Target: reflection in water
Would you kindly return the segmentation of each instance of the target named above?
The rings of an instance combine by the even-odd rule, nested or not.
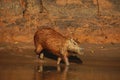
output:
[[[35,80],[67,80],[67,74],[69,66],[68,68],[68,66],[64,66],[64,67],[57,65],[59,66],[48,66],[38,65],[37,67],[36,65],[35,74]]]
[[[46,64],[38,63],[38,64],[36,63],[24,62],[28,59],[24,60],[20,58],[20,60],[15,60],[0,58],[0,80],[120,80],[120,60],[112,61],[114,60],[109,61],[103,60],[94,60],[96,59],[90,60],[90,59],[82,64],[77,64],[71,63],[69,67],[64,65],[65,64],[58,66],[56,64],[52,63]]]
[[[0,80],[58,80],[56,79],[61,80],[67,80],[67,77],[68,67],[62,66],[49,66],[49,65],[47,66],[39,65],[23,64],[3,64],[1,65],[0,66]]]
[[[10,52],[5,50],[6,51],[0,51],[0,80],[120,80],[120,56],[119,52],[120,50],[118,47],[116,51],[116,49],[112,51],[113,50],[99,50],[95,52],[98,52],[98,56],[94,56],[93,54],[93,57],[89,55],[84,56],[83,64],[81,64],[83,62],[75,57],[70,57],[70,59],[69,59],[71,63],[69,67],[61,64],[60,66],[56,66],[56,62],[55,62],[50,59],[46,60],[47,63],[39,63],[34,62],[34,58],[19,56],[18,55],[18,53],[14,53],[17,54],[17,55],[10,54]],[[80,64],[76,64],[73,62],[79,63],[81,63]],[[28,54],[30,53],[26,50],[27,52],[24,54],[28,53]],[[103,51],[103,55],[102,52],[99,51]],[[99,56],[102,55],[101,57]],[[113,52],[115,53],[112,53]],[[78,60],[75,60],[76,59]]]
[[[24,63],[24,65],[10,64],[1,64],[0,69],[0,80],[33,80],[34,76],[33,77],[34,73],[34,70],[33,69],[35,68],[29,65],[25,65]]]
[[[3,63],[1,64],[0,62],[0,80],[120,80],[120,76],[119,78],[120,72],[120,65],[115,65],[116,63],[114,65],[108,64],[85,64],[77,65],[73,64],[72,66],[72,64],[68,67],[69,66],[60,65],[62,66],[51,65],[53,66],[49,65],[45,65],[44,63],[44,65],[38,64],[40,65],[28,64],[7,64],[9,63],[5,64]],[[117,64],[119,64],[118,62]]]

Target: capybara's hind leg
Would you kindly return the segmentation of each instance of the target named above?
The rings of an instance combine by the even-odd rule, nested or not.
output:
[[[40,53],[40,59],[43,59],[44,57],[44,53]]]
[[[42,47],[41,45],[38,45],[35,50],[36,54],[37,59],[38,58],[42,58],[39,56],[41,55]]]

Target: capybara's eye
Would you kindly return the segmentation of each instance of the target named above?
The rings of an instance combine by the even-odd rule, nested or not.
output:
[[[75,42],[72,43],[75,45],[77,45],[77,43]]]

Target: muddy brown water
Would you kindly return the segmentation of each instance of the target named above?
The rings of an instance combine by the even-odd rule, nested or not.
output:
[[[14,44],[15,45],[9,44],[1,44],[0,47],[0,80],[120,80],[120,44],[113,44],[100,45],[90,44],[86,44],[80,45],[85,48],[84,53],[86,53],[82,56],[77,56],[71,57],[69,58],[71,62],[70,61],[70,66],[65,66],[64,63],[59,64],[61,65],[56,65],[56,60],[54,60],[51,58],[46,58],[42,61],[40,60],[36,60],[35,56],[34,49],[33,45],[26,44],[22,45],[18,45]],[[77,58],[80,57],[80,59]]]

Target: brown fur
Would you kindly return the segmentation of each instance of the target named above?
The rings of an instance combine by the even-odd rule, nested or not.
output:
[[[37,55],[38,55],[42,54],[40,52],[44,49],[48,50],[49,51],[58,56],[58,60],[57,64],[59,64],[62,58],[65,62],[67,66],[68,64],[69,66],[69,62],[67,56],[68,58],[68,46],[69,48],[68,44],[70,43],[67,38],[61,35],[61,34],[50,28],[43,28],[39,30],[35,33],[34,38],[34,42],[36,50],[35,50]]]

